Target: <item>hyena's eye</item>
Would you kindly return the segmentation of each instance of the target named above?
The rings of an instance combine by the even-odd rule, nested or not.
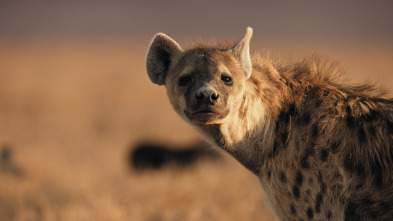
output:
[[[223,74],[221,75],[221,79],[225,84],[230,85],[232,85],[233,81],[232,83],[232,78],[227,75]]]
[[[184,76],[180,78],[178,83],[180,87],[181,86],[186,86],[190,81],[191,83],[191,79],[192,80],[190,76]]]

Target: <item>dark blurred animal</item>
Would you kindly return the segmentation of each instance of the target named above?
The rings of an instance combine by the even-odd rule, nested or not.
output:
[[[192,144],[188,146],[179,146],[162,144],[158,142],[146,141],[148,142],[141,142],[134,146],[131,151],[129,156],[129,160],[130,166],[134,169],[141,171],[141,170],[150,169],[158,170],[164,167],[171,166],[177,168],[184,168],[195,164],[198,160],[203,159],[214,159],[220,156],[213,150],[208,148],[208,144],[204,142],[197,142]]]
[[[21,170],[12,160],[12,149],[9,145],[5,145],[0,148],[0,172],[15,176],[20,176],[22,175],[22,171]]]

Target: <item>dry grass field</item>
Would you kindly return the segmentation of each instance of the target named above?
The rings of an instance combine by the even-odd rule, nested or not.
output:
[[[164,89],[150,84],[144,69],[144,59],[145,47],[124,44],[96,43],[41,44],[29,43],[0,45],[0,149],[10,148],[9,166],[0,168],[0,220],[224,220],[253,220],[260,217],[270,220],[273,216],[266,207],[256,178],[230,158],[218,162],[202,161],[191,167],[177,170],[168,169],[137,174],[128,167],[127,156],[135,143],[141,140],[154,140],[177,144],[186,144],[198,139],[197,135],[175,115],[168,103]]]
[[[162,170],[137,173],[129,167],[128,156],[136,143],[142,140],[152,140],[169,144],[186,145],[198,139],[198,135],[175,114],[166,98],[165,89],[150,83],[145,71],[144,61],[148,38],[141,42],[123,41],[48,41],[6,41],[0,42],[0,210],[0,220],[12,221],[31,220],[60,220],[64,221],[93,220],[179,221],[188,220],[277,220],[264,199],[263,193],[256,178],[230,157],[224,154],[221,160],[201,160],[187,168],[167,168]],[[371,79],[380,82],[393,92],[393,50],[378,51],[359,48],[343,48],[342,51],[333,51],[331,55],[339,57],[348,73],[347,78],[354,82]]]

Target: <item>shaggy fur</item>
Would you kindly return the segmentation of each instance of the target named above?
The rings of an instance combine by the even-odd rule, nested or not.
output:
[[[278,216],[283,220],[393,220],[393,125],[393,100],[382,98],[383,93],[369,85],[350,86],[340,82],[341,70],[336,64],[315,55],[294,64],[287,65],[281,64],[267,57],[253,56],[249,57],[245,56],[251,35],[249,29],[245,37],[236,45],[230,48],[200,46],[184,52],[176,43],[170,47],[173,52],[163,53],[170,57],[161,58],[156,54],[152,57],[148,55],[147,61],[149,77],[156,75],[149,59],[157,63],[162,60],[168,64],[165,75],[159,77],[164,79],[169,98],[175,110],[188,122],[214,144],[230,153],[242,164],[259,177],[261,185],[267,194]],[[206,94],[210,96],[209,110],[217,114],[204,115],[196,119],[184,114],[184,110],[189,110],[191,104],[197,102],[195,96],[202,84],[207,86]],[[234,85],[226,86],[218,79],[223,69],[230,72]],[[187,86],[178,86],[178,80],[192,69],[192,79]],[[245,77],[242,71],[248,61],[252,62],[252,72],[250,77]],[[153,41],[149,52],[159,50]],[[167,37],[164,49],[172,39]]]

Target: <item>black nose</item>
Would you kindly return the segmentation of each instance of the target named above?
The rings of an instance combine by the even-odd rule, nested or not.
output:
[[[214,104],[218,101],[219,95],[217,92],[213,91],[197,91],[196,94],[196,100],[199,102],[205,102],[210,104]]]

